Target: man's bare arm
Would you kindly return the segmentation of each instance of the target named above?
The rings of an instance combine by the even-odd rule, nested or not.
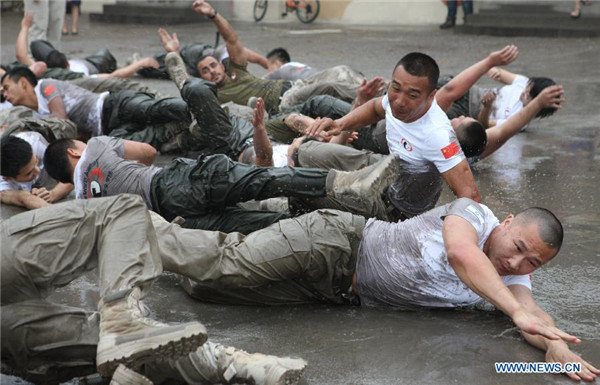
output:
[[[375,123],[380,120],[385,118],[385,111],[382,105],[382,97],[378,97],[370,100],[341,118],[336,120],[335,121],[329,118],[325,118],[317,120],[314,123],[307,131],[307,135],[312,136],[318,136],[322,131],[326,131],[329,137],[338,135],[343,131],[353,131],[361,127]]]
[[[466,197],[478,202],[482,202],[480,194],[474,180],[472,172],[466,159],[465,159],[451,169],[441,174],[450,188],[458,198]]]
[[[523,337],[532,345],[546,352],[546,362],[559,362],[563,365],[568,362],[577,362],[582,364],[582,370],[578,373],[565,373],[572,379],[578,381],[582,379],[588,381],[593,381],[600,374],[600,370],[595,367],[570,350],[567,344],[561,340],[551,340],[542,336],[529,334],[522,331]],[[545,321],[548,325],[556,326],[551,316],[541,309],[536,302],[529,288],[521,285],[512,285],[507,287],[522,306],[527,310]]]
[[[68,119],[65,107],[61,96],[55,96],[48,104],[48,106],[50,113],[51,116],[56,118],[63,119]]]
[[[268,69],[269,63],[268,59],[264,56],[248,48],[244,48],[246,56],[248,62],[260,65],[262,67],[265,69]]]
[[[30,209],[35,209],[47,206],[50,204],[43,199],[34,195],[28,191],[22,190],[6,190],[0,192],[0,201],[4,204],[13,205],[23,207]]]
[[[128,160],[132,160],[149,166],[153,164],[156,157],[157,153],[156,149],[150,145],[146,143],[137,142],[133,141],[125,140],[124,149],[124,153],[123,158]]]
[[[246,52],[243,45],[239,40],[238,35],[230,24],[222,15],[218,14],[210,4],[203,0],[195,0],[192,6],[195,12],[208,17],[213,21],[224,40],[232,62],[242,67],[247,65],[247,59]]]
[[[24,64],[28,66],[32,65],[36,61],[28,55],[28,31],[32,25],[33,19],[33,11],[28,11],[24,16],[21,22],[21,26],[16,42],[16,55],[17,61]]]
[[[487,74],[490,79],[497,81],[504,84],[508,85],[512,84],[517,75],[507,70],[496,67],[495,67],[491,69],[490,69]]]
[[[501,125],[492,127],[486,130],[487,140],[487,144],[484,152],[480,155],[480,159],[487,157],[497,150],[509,139],[521,131],[523,127],[527,124],[544,108],[552,108],[561,109],[560,103],[566,101],[562,96],[564,91],[563,87],[559,85],[555,85],[544,89],[540,94],[526,106],[516,114],[512,116]]]
[[[501,50],[490,53],[487,57],[464,70],[442,87],[436,94],[436,100],[439,105],[445,112],[451,107],[452,103],[466,93],[477,81],[480,77],[488,72],[492,68],[498,66],[506,65],[514,61],[518,55],[518,48],[513,45],[508,45]]]
[[[562,339],[568,342],[577,343],[581,341],[577,338],[562,331],[525,309],[517,300],[501,279],[498,273],[487,256],[479,249],[477,233],[471,224],[463,218],[456,215],[448,215],[444,220],[442,233],[448,260],[458,277],[472,290],[477,294],[490,302],[510,317],[521,330],[534,335],[542,335],[553,340],[558,340]]]
[[[274,164],[273,159],[273,149],[265,127],[264,118],[265,110],[263,98],[258,98],[254,111],[253,120],[254,131],[253,138],[253,144],[255,151],[256,159],[255,163],[257,166],[268,167],[273,167]]]
[[[70,183],[66,183],[58,182],[55,186],[55,187],[50,190],[49,202],[52,203],[56,202],[60,200],[66,196],[73,190],[74,186],[74,185]]]

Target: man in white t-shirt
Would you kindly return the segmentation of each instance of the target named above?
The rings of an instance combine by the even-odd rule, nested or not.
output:
[[[51,190],[41,187],[45,174],[43,168],[43,157],[48,143],[42,135],[36,132],[22,132],[2,138],[1,147],[0,199],[3,204],[7,204],[25,207],[29,209],[34,209],[46,206],[63,198],[74,188],[72,184],[59,183]]]
[[[227,234],[182,229],[159,218],[153,222],[158,234],[170,234],[158,239],[164,265],[169,270],[184,275],[182,286],[193,297],[206,301],[233,304],[299,304],[316,302],[334,304],[359,304],[369,307],[380,306],[398,308],[449,308],[473,305],[485,299],[510,316],[528,342],[545,351],[548,362],[581,362],[583,370],[578,375],[587,380],[593,380],[600,372],[569,349],[565,342],[578,343],[578,339],[557,329],[551,317],[536,304],[531,289],[530,274],[556,256],[562,244],[563,230],[561,223],[550,211],[542,208],[529,208],[500,222],[489,208],[470,199],[462,198],[400,223],[390,223],[333,210],[320,210],[301,216],[285,220],[241,238],[239,233]],[[213,245],[207,253],[197,253],[198,249],[208,250],[205,245]]]

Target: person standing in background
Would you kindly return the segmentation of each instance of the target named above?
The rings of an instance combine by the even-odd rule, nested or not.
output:
[[[78,35],[78,27],[79,21],[81,0],[67,0],[66,7],[66,14],[72,14],[71,35]],[[62,35],[69,35],[69,29],[68,31],[66,15],[62,27]]]
[[[448,12],[446,21],[440,25],[440,29],[446,29],[454,27],[456,22],[456,16],[458,4],[458,0],[448,0],[447,3]],[[466,22],[468,15],[473,13],[473,0],[461,0],[462,5],[463,9],[463,13],[464,21]]]
[[[61,30],[65,14],[65,0],[24,0],[24,9],[25,13],[32,11],[34,12],[33,24],[29,30],[28,41],[41,40],[45,40],[49,41],[55,46],[60,48]]]

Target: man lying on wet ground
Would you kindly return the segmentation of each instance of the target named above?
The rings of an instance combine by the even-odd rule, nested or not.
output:
[[[181,274],[183,286],[192,297],[205,301],[230,304],[265,305],[301,304],[313,302],[407,309],[422,308],[449,308],[473,305],[485,299],[509,316],[529,343],[545,351],[547,362],[578,362],[582,364],[582,372],[569,374],[574,379],[593,380],[600,372],[569,349],[567,343],[578,343],[579,339],[557,329],[552,318],[538,306],[532,294],[530,274],[555,257],[560,249],[563,238],[563,229],[559,220],[548,210],[536,207],[527,209],[500,222],[488,207],[465,197],[403,222],[390,223],[333,210],[321,210],[280,222],[246,236],[236,233],[229,234],[185,229],[167,222],[157,214],[152,216],[165,269]]]

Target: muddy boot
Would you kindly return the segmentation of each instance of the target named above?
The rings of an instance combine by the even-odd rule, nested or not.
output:
[[[109,385],[153,385],[153,382],[144,376],[128,368],[121,363],[117,368],[114,373],[111,381]]]
[[[185,82],[189,77],[186,68],[185,64],[180,56],[178,52],[171,52],[166,55],[165,59],[165,63],[166,69],[170,77],[180,91],[182,89]]]
[[[388,156],[377,163],[357,171],[347,172],[334,170],[330,170],[327,179],[327,197],[332,199],[347,211],[356,214],[369,218],[374,217],[383,220],[387,220],[387,207],[383,199],[385,189],[396,180],[400,170],[399,158],[394,156]],[[331,208],[341,208],[339,206]]]
[[[184,324],[169,325],[158,322],[144,316],[144,308],[140,300],[141,294],[140,288],[135,287],[126,298],[103,303],[100,307],[100,330],[96,361],[98,373],[106,377],[110,377],[118,365],[122,363],[129,367],[136,367],[142,363],[166,359],[174,359],[193,351],[207,340],[206,330],[203,325],[197,322],[192,322]]]

